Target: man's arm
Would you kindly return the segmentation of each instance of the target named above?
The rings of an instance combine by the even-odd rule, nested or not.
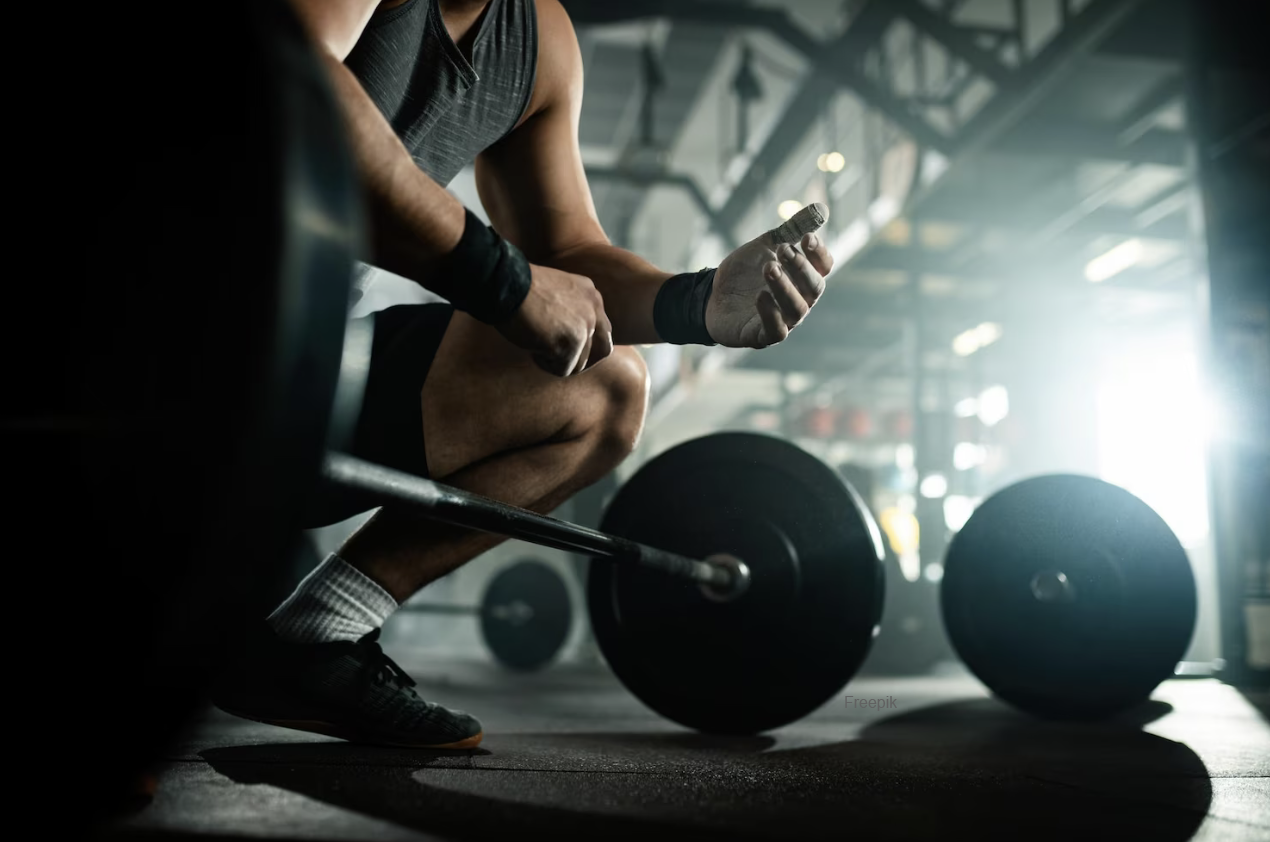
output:
[[[526,118],[510,135],[478,157],[476,164],[477,187],[495,229],[523,250],[530,261],[589,277],[603,296],[605,309],[613,327],[613,341],[620,344],[652,343],[661,341],[653,326],[653,303],[661,286],[670,275],[637,256],[612,245],[600,226],[586,178],[577,139],[582,99],[582,62],[576,36],[567,14],[557,0],[537,0],[539,47],[535,88]]]
[[[696,342],[701,337],[735,347],[763,347],[783,340],[803,319],[824,291],[824,279],[833,262],[823,242],[813,233],[826,219],[824,206],[809,207],[796,216],[798,232],[791,240],[784,228],[765,233],[732,252],[716,270],[680,277],[659,297],[670,274],[611,244],[599,224],[586,180],[577,139],[582,99],[582,62],[572,24],[558,0],[536,0],[539,26],[538,74],[528,118],[505,139],[478,157],[476,171],[480,196],[497,229],[523,249],[532,261],[587,276],[600,291],[617,343]],[[670,336],[659,336],[658,323],[674,333]]]
[[[463,233],[466,212],[459,201],[418,168],[396,134],[354,75],[343,65],[378,5],[380,0],[293,0],[293,4],[326,66],[346,120],[348,135],[364,188],[369,216],[373,263],[428,287],[429,270],[438,258],[454,249]]]
[[[528,274],[531,280],[517,309],[509,316],[490,317],[499,331],[512,343],[530,352],[542,369],[561,376],[579,372],[611,353],[610,329],[599,294],[587,278],[549,268],[525,264],[524,258],[504,252],[485,230],[467,231],[468,215],[461,203],[420,169],[360,83],[343,64],[379,4],[379,0],[291,0],[325,64],[345,117],[352,151],[362,179],[369,216],[373,263],[449,297],[457,306],[471,289],[460,286],[479,282],[461,267],[448,273],[441,270],[458,250],[470,261],[473,249],[488,257],[496,247],[507,258],[496,264],[475,258],[482,268],[499,267],[484,282],[492,285],[486,292],[517,288]]]

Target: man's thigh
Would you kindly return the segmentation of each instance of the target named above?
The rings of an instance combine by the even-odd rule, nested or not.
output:
[[[626,355],[636,355],[632,349],[619,349],[613,358],[579,375],[563,379],[539,370],[528,353],[510,344],[498,331],[442,303],[392,306],[371,315],[375,326],[373,351],[362,409],[350,452],[362,458],[413,474],[440,479],[493,456],[542,444],[575,439],[603,420],[612,385],[609,381],[620,374]],[[305,525],[311,528],[338,522],[375,507],[374,502],[341,489],[323,487]]]
[[[429,473],[439,479],[496,454],[579,436],[602,417],[605,410],[605,363],[578,376],[562,378],[541,371],[527,352],[512,345],[497,330],[462,313],[453,314],[422,388],[423,439]]]

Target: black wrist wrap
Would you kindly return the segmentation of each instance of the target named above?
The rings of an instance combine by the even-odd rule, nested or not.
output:
[[[490,324],[500,323],[515,313],[529,292],[532,278],[529,262],[519,250],[488,227],[470,211],[466,210],[465,228],[457,246],[440,260],[436,269],[436,290],[444,295],[456,309],[467,313],[480,321]]]
[[[655,300],[653,316],[655,329],[662,340],[668,343],[683,345],[689,344],[708,345],[716,344],[707,332],[705,321],[706,306],[711,294],[715,272],[713,267],[696,272],[680,274],[667,279],[659,291]]]

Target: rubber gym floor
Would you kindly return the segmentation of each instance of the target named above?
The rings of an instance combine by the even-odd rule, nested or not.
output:
[[[922,678],[859,677],[814,715],[770,734],[744,738],[708,736],[684,730],[646,710],[602,666],[565,664],[523,677],[487,664],[416,659],[388,648],[419,681],[423,696],[474,712],[485,724],[486,738],[478,750],[446,753],[364,747],[245,721],[208,709],[165,758],[154,800],[107,834],[120,839],[223,838],[369,840],[557,838],[652,839],[681,838],[1043,839],[1072,837],[1231,840],[1270,840],[1270,716],[1267,694],[1242,692],[1211,679],[1171,680],[1141,709],[1112,723],[1043,723],[1003,706],[969,675],[952,669]]]

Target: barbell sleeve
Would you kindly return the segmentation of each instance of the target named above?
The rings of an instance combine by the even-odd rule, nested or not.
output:
[[[366,494],[381,504],[403,503],[414,507],[427,518],[461,527],[522,540],[542,546],[619,561],[636,563],[696,582],[722,594],[741,592],[746,585],[746,570],[682,556],[497,501],[480,495],[376,464],[340,452],[327,452],[323,466],[323,477],[334,485]]]

